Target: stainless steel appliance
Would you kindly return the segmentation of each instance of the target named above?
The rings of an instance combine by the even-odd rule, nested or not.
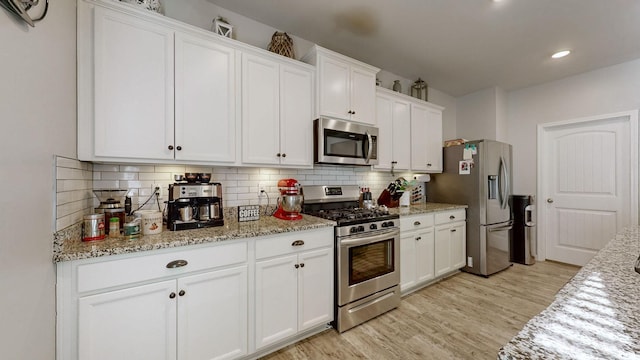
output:
[[[305,195],[304,213],[336,221],[335,234],[335,302],[335,317],[334,326],[340,333],[399,306],[400,301],[400,248],[398,215],[392,215],[385,209],[372,208],[368,209],[359,208],[359,188],[355,184],[341,186],[306,186],[302,189]]]
[[[314,121],[314,161],[317,163],[336,164],[359,165],[374,165],[378,164],[377,155],[377,150],[378,128],[350,122],[346,121],[326,118],[319,118]]]
[[[509,243],[510,261],[527,265],[531,265],[535,263],[536,249],[537,245],[536,232],[536,225],[534,217],[535,211],[535,205],[534,196],[530,195],[512,195],[510,198],[510,204],[512,211],[513,227],[509,233]]]
[[[442,174],[432,174],[430,182],[426,185],[427,201],[468,205],[467,214],[467,232],[466,236],[467,264],[463,270],[476,274],[487,276],[502,270],[510,266],[509,255],[509,231],[512,227],[509,199],[511,192],[512,176],[511,172],[512,158],[512,148],[510,144],[489,140],[479,140],[444,148],[443,155],[444,168]]]
[[[175,183],[169,185],[169,200],[167,206],[167,228],[172,231],[219,226],[224,225],[222,195],[222,187],[220,183]]]

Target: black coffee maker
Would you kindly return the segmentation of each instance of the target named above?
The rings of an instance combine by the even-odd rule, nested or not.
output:
[[[222,187],[220,183],[198,182],[184,182],[182,181],[169,185],[169,200],[167,206],[167,228],[172,231],[181,230],[220,226],[224,225],[222,199]]]

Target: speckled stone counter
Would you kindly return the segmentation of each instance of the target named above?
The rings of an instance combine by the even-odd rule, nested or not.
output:
[[[100,241],[86,242],[81,242],[81,223],[54,234],[53,261],[57,262],[90,258],[136,252],[231,240],[245,238],[334,226],[335,222],[326,220],[311,216],[303,215],[303,219],[292,221],[283,220],[270,216],[261,215],[260,220],[240,223],[233,218],[225,218],[225,226],[200,229],[177,231],[169,231],[165,228],[162,233],[155,235],[142,236],[135,240],[129,240],[122,237],[114,239],[108,238]]]
[[[554,302],[546,309],[527,323],[524,328],[499,351],[497,359],[640,359],[640,275],[634,271],[634,264],[640,253],[639,226],[634,226],[626,229],[609,242],[589,263],[580,270],[572,280],[559,291]]]
[[[468,207],[467,205],[462,205],[439,203],[434,203],[428,202],[423,204],[413,205],[406,207],[390,208],[389,211],[392,214],[398,214],[401,216],[421,214],[426,213],[443,211],[459,209],[464,209]]]

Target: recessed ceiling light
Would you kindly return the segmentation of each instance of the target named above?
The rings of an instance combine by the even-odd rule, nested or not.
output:
[[[551,57],[555,59],[561,58],[566,56],[570,54],[572,52],[569,50],[565,50],[561,51],[554,53]]]

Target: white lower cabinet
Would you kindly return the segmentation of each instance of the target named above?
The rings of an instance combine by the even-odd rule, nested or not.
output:
[[[428,284],[434,280],[447,275],[463,267],[466,250],[466,238],[465,209],[456,210],[406,216],[401,216],[400,220],[401,242],[401,292],[406,293],[417,289]],[[449,219],[452,215],[454,219]]]
[[[197,246],[62,262],[57,264],[57,358],[75,360],[156,359],[202,360],[243,358],[266,352],[320,330],[333,320],[333,227],[318,229]]]
[[[278,342],[298,333],[319,325],[326,324],[333,321],[333,235],[331,231],[317,231],[307,234],[303,233],[265,239],[256,241],[255,292],[255,348],[260,349]]]

